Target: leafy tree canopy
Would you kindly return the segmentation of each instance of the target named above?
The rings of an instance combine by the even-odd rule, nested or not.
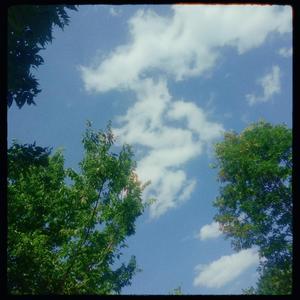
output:
[[[121,250],[126,246],[126,238],[135,233],[135,219],[143,213],[144,207],[141,197],[143,188],[135,173],[135,163],[132,150],[128,145],[124,145],[118,154],[110,152],[115,139],[109,125],[106,132],[95,132],[89,124],[82,140],[85,152],[84,157],[80,164],[80,173],[64,166],[64,159],[60,150],[51,155],[49,149],[30,145],[21,145],[16,142],[8,149],[8,288],[10,293],[17,294],[119,294],[122,287],[130,284],[132,276],[138,271],[134,255],[127,263],[117,264],[122,254]]]
[[[8,48],[7,56],[8,60],[8,84],[7,101],[9,108],[14,101],[20,109],[25,103],[29,104],[35,104],[34,97],[41,91],[38,87],[38,82],[31,72],[31,67],[36,68],[44,62],[43,58],[38,54],[41,49],[44,49],[46,44],[53,41],[52,30],[53,26],[59,26],[62,30],[70,21],[65,9],[77,10],[74,5],[15,5],[8,8],[8,30],[7,34]]]
[[[262,294],[269,294],[271,290],[274,294],[291,293],[292,272],[291,274],[292,264],[292,131],[284,125],[274,125],[261,121],[248,127],[240,134],[233,132],[227,132],[222,142],[216,144],[215,150],[217,161],[215,167],[219,169],[218,179],[221,183],[220,194],[213,204],[219,209],[215,217],[215,221],[219,222],[221,229],[227,238],[231,238],[234,249],[238,250],[258,246],[261,259],[260,269],[261,277],[256,292]]]

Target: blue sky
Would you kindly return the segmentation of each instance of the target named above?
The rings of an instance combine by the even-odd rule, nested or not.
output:
[[[157,200],[138,220],[135,235],[128,238],[128,247],[124,252],[123,261],[134,254],[142,271],[133,278],[132,285],[124,288],[122,294],[166,294],[180,285],[185,294],[240,294],[242,289],[256,283],[258,258],[256,249],[249,249],[236,253],[231,248],[229,240],[225,240],[213,218],[216,211],[212,204],[218,192],[217,172],[208,166],[214,161],[212,144],[222,139],[222,133],[227,130],[241,131],[250,123],[262,118],[274,124],[285,123],[292,127],[292,9],[287,6],[275,6],[143,5],[99,6],[80,6],[77,12],[70,11],[70,25],[63,31],[54,28],[54,40],[41,53],[46,63],[34,72],[39,80],[42,91],[36,99],[37,106],[25,106],[20,110],[14,105],[8,110],[8,143],[15,139],[27,144],[36,141],[38,145],[64,149],[66,167],[77,169],[83,154],[81,139],[87,120],[91,120],[95,128],[104,129],[110,119],[120,144],[129,142],[134,148],[138,164],[137,173],[142,181],[151,180],[151,185],[144,191],[144,199],[154,196]]]

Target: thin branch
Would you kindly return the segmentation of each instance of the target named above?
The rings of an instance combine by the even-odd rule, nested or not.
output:
[[[101,195],[104,184],[104,181],[102,184],[99,192],[97,201],[93,209],[92,215],[90,220],[89,223],[87,232],[86,232],[84,237],[81,239],[80,243],[71,256],[69,261],[69,265],[64,274],[63,277],[61,287],[63,293],[64,290],[64,286],[66,279],[67,276],[74,264],[74,260],[79,253],[82,249],[82,247],[85,243],[90,233],[95,215],[101,199]]]

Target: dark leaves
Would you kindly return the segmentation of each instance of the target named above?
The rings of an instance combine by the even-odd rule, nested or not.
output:
[[[53,39],[52,32],[53,25],[56,25],[62,28],[69,23],[69,18],[64,8],[76,10],[75,6],[71,5],[16,5],[10,7],[8,11],[8,29],[7,33],[8,49],[7,55],[8,61],[8,81],[7,104],[10,107],[14,101],[20,109],[26,102],[28,105],[35,104],[34,99],[40,91],[38,81],[31,73],[31,67],[37,69],[45,60],[37,53],[42,49],[44,49],[47,43],[51,43]]]

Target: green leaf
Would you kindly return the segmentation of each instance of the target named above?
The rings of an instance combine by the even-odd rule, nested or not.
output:
[[[272,125],[264,121],[260,121],[251,125],[239,134],[230,132],[224,134],[224,141],[215,144],[216,166],[219,170],[218,178],[221,183],[219,195],[214,202],[214,206],[219,210],[214,219],[219,222],[226,237],[231,239],[234,249],[238,250],[256,246],[264,259],[259,266],[264,270],[261,274],[256,292],[264,294],[291,294],[291,272],[279,272],[279,270],[292,268],[292,189],[291,185],[292,167],[292,130],[283,125]],[[274,275],[276,271],[276,280]]]
[[[8,289],[11,294],[118,294],[124,286],[129,285],[137,269],[134,257],[116,271],[114,266],[121,257],[120,248],[126,247],[126,238],[135,233],[135,220],[145,211],[141,196],[143,188],[135,173],[135,163],[132,159],[133,154],[129,146],[124,146],[118,155],[111,153],[112,139],[102,139],[101,136],[110,136],[112,132],[95,132],[89,125],[84,135],[85,153],[80,165],[81,173],[69,168],[64,169],[64,159],[62,151],[57,151],[51,155],[50,149],[32,145],[21,145],[15,141],[8,151]],[[126,197],[121,196],[120,191],[126,191]],[[67,176],[72,180],[67,185]]]

